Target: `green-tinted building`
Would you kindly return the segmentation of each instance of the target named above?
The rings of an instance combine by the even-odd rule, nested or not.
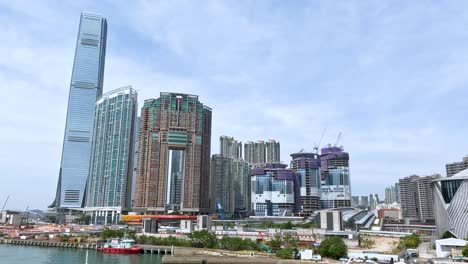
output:
[[[121,212],[129,209],[131,202],[131,198],[135,128],[137,116],[137,93],[132,87],[128,86],[111,91],[103,95],[96,103],[89,176],[88,178],[86,192],[86,206],[85,210],[91,214],[92,222],[98,224],[103,224],[114,223],[119,220]]]
[[[174,211],[186,214],[201,214],[210,212],[210,199],[209,195],[210,175],[211,109],[205,106],[198,100],[198,96],[178,93],[161,93],[159,98],[146,100],[141,111],[141,122],[139,136],[139,146],[135,196],[135,210],[148,213],[169,213]]]

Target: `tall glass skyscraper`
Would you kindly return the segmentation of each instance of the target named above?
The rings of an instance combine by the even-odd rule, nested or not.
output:
[[[80,21],[70,87],[61,162],[56,197],[54,202],[50,207],[61,208],[75,208],[83,206],[85,188],[89,170],[91,147],[91,142],[96,99],[102,95],[106,46],[107,26],[106,20],[103,16],[87,13],[82,13]]]
[[[120,218],[121,212],[128,209],[131,205],[131,197],[132,185],[135,127],[137,116],[137,93],[132,87],[128,86],[111,91],[103,95],[96,103],[93,134],[92,141],[91,162],[86,193],[86,209],[91,212],[91,219],[94,223],[99,224],[116,223]]]

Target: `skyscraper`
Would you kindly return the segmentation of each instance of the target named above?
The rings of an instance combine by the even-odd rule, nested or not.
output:
[[[277,141],[269,139],[265,144],[266,159],[266,163],[279,163],[280,161],[280,143]]]
[[[54,202],[50,207],[61,208],[78,208],[83,206],[84,202],[85,188],[89,171],[91,148],[91,142],[96,99],[102,95],[106,46],[107,28],[107,23],[105,18],[99,15],[87,13],[82,13],[80,20],[74,62],[70,86],[62,155],[57,188],[56,195]]]
[[[459,162],[455,162],[446,164],[446,171],[447,177],[450,177],[457,173],[462,171],[466,169],[468,169],[468,156],[466,156]]]
[[[120,218],[122,210],[128,210],[131,205],[131,198],[132,186],[135,127],[137,115],[137,92],[129,86],[117,89],[104,94],[96,103],[93,134],[92,141],[92,149],[90,170],[88,179],[86,199],[86,208],[90,213],[92,222],[98,224],[116,223]]]
[[[369,197],[370,210],[376,210],[377,206],[378,206],[379,202],[378,194],[370,194]]]
[[[135,206],[137,210],[150,213],[160,213],[176,211],[186,214],[197,214],[210,212],[210,201],[209,197],[210,185],[210,156],[211,124],[211,109],[205,106],[198,100],[198,96],[178,93],[161,93],[159,98],[146,100],[141,111],[141,120],[139,140],[139,147],[135,197]]]
[[[405,220],[426,223],[433,223],[435,218],[433,208],[434,202],[431,187],[431,182],[441,176],[436,174],[429,176],[421,177],[416,175],[412,175],[408,177],[399,180],[400,186],[400,193],[402,216]]]
[[[321,177],[323,182],[322,187],[321,204],[323,209],[332,208],[351,207],[351,189],[349,169],[349,154],[340,147],[329,145],[321,150]]]
[[[211,161],[211,194],[213,211],[216,211],[217,203],[221,205],[225,214],[231,215],[236,217],[239,216],[247,215],[250,209],[250,181],[249,172],[250,168],[249,164],[242,159],[242,143],[229,136],[220,136],[220,154],[213,155]]]
[[[242,157],[242,142],[239,142],[232,137],[228,136],[221,136],[220,139],[220,154],[221,156],[235,159],[241,159]]]
[[[401,185],[398,183],[396,183],[392,186],[388,186],[390,187],[385,188],[385,203],[387,204],[400,203],[399,194],[400,190],[399,186]]]
[[[221,156],[219,153],[212,156],[211,164],[212,184],[212,191],[213,207],[216,207],[218,202],[222,206],[224,213],[228,215],[237,216],[245,215],[248,213],[250,206],[250,188],[249,165],[241,159],[235,159]]]
[[[259,140],[255,142],[251,141],[247,141],[244,145],[244,157],[245,161],[252,165],[261,167],[267,163],[280,163],[280,142],[273,140],[269,140],[266,142],[262,140]]]
[[[300,213],[304,215],[311,215],[312,213],[320,208],[321,187],[320,166],[320,158],[318,154],[305,152],[300,151],[300,152],[291,154],[292,159],[290,168],[295,172],[300,174],[300,194],[301,204]]]

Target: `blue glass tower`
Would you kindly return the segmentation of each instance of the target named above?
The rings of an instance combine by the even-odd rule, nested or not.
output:
[[[51,207],[60,208],[75,208],[83,206],[84,196],[89,169],[91,150],[91,142],[96,101],[102,94],[104,71],[106,45],[107,27],[107,23],[105,18],[99,15],[87,13],[81,14],[72,74],[70,86],[65,130],[57,191],[55,200]]]

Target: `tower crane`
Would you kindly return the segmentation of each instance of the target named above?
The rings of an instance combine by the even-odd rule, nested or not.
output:
[[[10,195],[8,195],[5,201],[1,210],[0,211],[0,217],[2,213],[3,213],[4,209],[5,208],[8,201],[10,197]]]
[[[338,136],[337,140],[334,146],[337,146],[342,134],[341,131]]]
[[[321,143],[323,138],[326,131],[326,127],[325,126],[324,130],[323,130],[318,144],[315,144],[314,149],[314,151],[318,154],[320,146]]]

